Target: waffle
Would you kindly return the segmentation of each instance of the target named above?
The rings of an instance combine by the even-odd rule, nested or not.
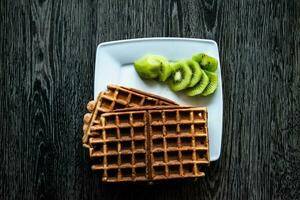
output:
[[[103,172],[102,180],[106,182],[145,181],[152,181],[176,178],[194,178],[204,176],[203,167],[209,164],[209,153],[207,123],[207,112],[206,108],[170,107],[143,107],[136,110],[128,110],[101,114],[99,123],[91,125],[89,135],[89,154],[93,161],[92,170],[99,170]]]
[[[129,88],[122,86],[112,85],[108,85],[107,90],[107,91],[101,93],[99,97],[98,96],[98,101],[101,102],[99,106],[99,110],[103,112],[108,112],[117,109],[125,108],[130,107],[151,106],[164,105],[178,105],[178,104],[168,99],[152,94],[141,91],[133,88]]]
[[[112,111],[116,109],[122,109],[131,107],[152,106],[163,106],[178,105],[178,104],[166,98],[161,97],[156,95],[144,92],[133,88],[129,88],[122,86],[112,85],[108,85],[107,91],[102,92],[98,95],[97,99],[89,102],[86,108],[92,113],[88,113],[84,116],[85,120],[84,119],[85,123],[83,128],[84,132],[83,139],[82,137],[83,142],[83,146],[89,148],[90,146],[88,143],[88,133],[90,130],[90,126],[95,123],[95,124],[99,123],[100,119],[100,115],[103,113]]]

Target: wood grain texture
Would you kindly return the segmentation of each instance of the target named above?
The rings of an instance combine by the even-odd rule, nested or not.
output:
[[[155,0],[151,1],[125,0],[79,1],[21,0],[17,1],[1,0],[0,5],[0,160],[0,199],[160,199],[164,200],[207,199],[300,199],[300,27],[300,0],[263,0],[257,1],[237,0]],[[221,158],[207,169],[207,176],[195,182],[176,182],[153,185],[104,185],[100,183],[99,175],[91,172],[86,150],[81,147],[82,125],[82,118],[85,111],[85,105],[92,97],[95,53],[96,47],[100,42],[113,40],[154,36],[169,36],[207,38],[216,40],[219,46],[222,68],[224,99],[224,116],[222,150]]]

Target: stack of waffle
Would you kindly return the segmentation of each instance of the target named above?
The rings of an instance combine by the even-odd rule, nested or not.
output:
[[[200,107],[190,107],[180,106],[174,102],[165,98],[134,89],[121,86],[109,85],[107,91],[100,93],[96,101],[92,101],[88,103],[87,107],[89,111],[84,117],[84,128],[83,145],[88,148],[90,157],[93,161],[92,170],[99,170],[103,172],[102,180],[108,182],[141,181],[147,181],[164,180],[176,178],[196,178],[204,175],[203,168],[209,164],[209,151],[207,121],[207,109]]]

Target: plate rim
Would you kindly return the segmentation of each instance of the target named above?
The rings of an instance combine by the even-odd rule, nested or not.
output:
[[[105,47],[106,46],[114,45],[118,44],[135,42],[154,41],[176,41],[174,40],[183,41],[189,41],[200,42],[211,43],[216,46],[219,63],[220,77],[221,101],[221,105],[222,103],[220,114],[221,112],[221,122],[222,120],[221,129],[221,133],[219,137],[221,138],[220,143],[221,141],[220,146],[217,156],[211,157],[210,160],[211,162],[216,161],[220,158],[222,149],[223,131],[223,109],[224,105],[223,98],[223,91],[222,72],[220,60],[219,49],[218,45],[216,41],[211,39],[192,38],[180,37],[146,37],[144,38],[137,38],[125,39],[109,41],[102,42],[98,44],[96,51],[95,61],[94,86],[94,99],[95,97],[95,84],[96,76],[97,56],[100,51],[100,49]]]
[[[120,43],[135,42],[143,41],[160,40],[174,40],[189,41],[202,42],[213,43],[217,48],[218,50],[218,45],[216,41],[211,39],[205,39],[195,38],[177,37],[147,37],[145,38],[139,38],[125,39],[109,41],[102,42],[98,44],[97,49],[103,46],[116,44]],[[219,50],[218,51],[219,53]]]

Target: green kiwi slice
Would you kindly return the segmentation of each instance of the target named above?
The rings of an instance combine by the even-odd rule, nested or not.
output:
[[[209,78],[203,70],[201,68],[202,74],[200,81],[194,86],[195,87],[189,88],[186,90],[186,94],[189,96],[195,96],[201,94],[205,89],[209,83]]]
[[[213,72],[216,71],[216,70],[218,66],[218,60],[206,54],[202,53],[198,54],[196,54],[192,56],[192,59],[198,62],[200,65],[202,69]]]
[[[152,79],[157,78],[161,81],[165,81],[169,77],[172,72],[172,70],[168,61],[165,57],[158,55],[145,55],[145,56],[135,61],[134,64],[136,70],[141,77],[147,79]]]
[[[192,60],[187,60],[185,61],[190,68],[192,72],[192,77],[190,82],[188,86],[188,87],[192,87],[197,83],[198,83],[201,78],[202,72],[202,71],[199,64],[196,61]]]
[[[181,61],[177,61],[179,62],[173,63],[171,65],[172,69],[172,73],[168,79],[167,81],[170,88],[174,91],[179,91],[185,89],[189,84],[191,80],[192,76],[192,72],[190,68],[187,64],[188,63]]]
[[[214,93],[214,92],[216,89],[218,85],[218,79],[217,74],[213,72],[205,71],[206,74],[209,78],[209,83],[206,87],[205,90],[200,94],[203,96],[207,96],[213,93]]]
[[[160,68],[159,79],[160,81],[165,82],[171,74],[172,73],[172,69],[169,62],[166,60],[161,60],[161,64]]]
[[[152,55],[153,58],[160,62],[161,62],[159,76],[158,75],[159,80],[164,82],[164,80],[165,82],[170,75],[171,75],[172,71],[172,70],[168,61],[167,58],[164,57],[159,55]]]
[[[157,59],[158,58],[154,55],[146,55],[141,58],[135,61],[134,64],[135,69],[139,75],[140,76],[143,78],[148,79],[153,79],[158,77],[160,73],[161,63],[161,61]]]

